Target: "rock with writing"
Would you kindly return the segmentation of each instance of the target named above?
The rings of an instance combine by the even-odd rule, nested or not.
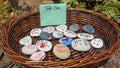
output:
[[[32,38],[30,36],[27,36],[23,37],[23,38],[19,40],[19,43],[22,45],[31,45],[32,43]]]
[[[54,31],[52,35],[53,35],[54,38],[59,38],[63,37],[63,33],[59,31]]]
[[[63,32],[67,30],[67,26],[65,25],[60,25],[56,27],[56,30]]]
[[[39,28],[35,28],[30,31],[30,36],[40,36],[40,33],[43,31]]]
[[[84,39],[77,39],[73,40],[73,42],[71,44],[71,45],[74,50],[81,51],[86,51],[90,50],[91,47],[89,41],[88,41]]]
[[[86,33],[78,33],[78,37],[83,39],[90,40],[94,39],[94,35]]]
[[[70,51],[68,47],[62,44],[58,44],[54,46],[53,51],[54,55],[58,58],[64,60],[64,59],[68,59],[70,56]]]
[[[38,49],[36,45],[27,45],[22,48],[22,53],[28,55],[30,55],[38,51]]]
[[[75,32],[79,30],[80,28],[81,27],[77,24],[72,24],[69,28],[70,30]]]
[[[66,30],[65,32],[64,30],[64,35],[68,37],[74,38],[77,37],[77,34],[74,32],[70,30]]]
[[[91,41],[91,45],[95,48],[99,48],[103,47],[103,40],[99,38],[96,38]]]
[[[37,52],[31,55],[30,58],[32,60],[39,61],[44,60],[45,56],[46,58],[46,53],[44,51],[40,51],[38,52]]]
[[[36,46],[37,46],[39,50],[47,52],[51,50],[52,48],[52,43],[50,41],[44,40],[38,40],[36,44]]]
[[[53,33],[55,29],[54,27],[50,26],[43,28],[43,30],[44,32]]]

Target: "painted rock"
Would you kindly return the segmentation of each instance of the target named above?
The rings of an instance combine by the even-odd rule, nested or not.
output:
[[[59,38],[59,43],[63,44],[67,46],[71,45],[71,42],[74,40],[72,38],[68,37],[64,37],[60,39]]]
[[[39,42],[38,40],[36,44],[39,50],[47,52],[51,50],[52,48],[52,43],[50,41],[44,40],[39,40]]]
[[[83,26],[83,31],[90,33],[94,33],[95,31],[94,27],[91,25],[87,25]]]
[[[74,38],[77,37],[77,34],[74,32],[70,30],[66,30],[65,32],[64,30],[64,35],[68,37]]]
[[[71,44],[71,45],[74,50],[81,51],[86,51],[90,50],[91,47],[89,41],[88,41],[84,39],[77,39],[73,40],[73,42]]]
[[[31,45],[32,43],[32,38],[30,36],[27,36],[23,37],[23,38],[19,40],[19,43],[22,45]]]
[[[75,32],[79,30],[80,28],[81,27],[77,24],[72,24],[69,28],[70,30]]]
[[[52,35],[53,35],[54,38],[59,38],[63,37],[63,33],[59,31],[54,31]]]
[[[54,46],[53,51],[54,54],[57,58],[62,59],[68,59],[70,56],[70,51],[68,47],[62,44],[58,44]]]
[[[94,36],[92,34],[84,33],[78,33],[78,37],[83,39],[90,40],[94,39]]]
[[[40,51],[38,52],[37,52],[31,55],[30,58],[32,60],[38,61],[45,60],[43,59],[47,56],[46,55],[44,51]]]
[[[65,25],[60,25],[56,27],[56,30],[63,32],[67,30],[67,26]]]
[[[103,40],[99,38],[96,38],[91,41],[91,45],[95,48],[99,48],[103,47]]]
[[[43,28],[43,32],[47,32],[50,33],[54,32],[55,28],[51,26],[50,26]]]
[[[30,31],[30,36],[39,36],[42,31],[40,28],[35,28]]]
[[[40,39],[45,40],[51,40],[52,38],[52,34],[45,32],[41,32],[40,37]]]
[[[38,51],[38,50],[37,46],[33,45],[27,45],[22,48],[22,53],[28,55],[30,55]]]

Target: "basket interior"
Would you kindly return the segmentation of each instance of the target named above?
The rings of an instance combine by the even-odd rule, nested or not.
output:
[[[104,46],[103,47],[99,49],[91,48],[89,51],[85,52],[81,52],[74,50],[73,50],[71,46],[69,46],[71,53],[71,55],[69,59],[66,60],[72,59],[77,60],[77,59],[81,59],[88,56],[93,56],[103,52],[109,48],[112,47],[112,46],[117,40],[116,36],[117,34],[112,25],[106,20],[105,20],[102,18],[96,15],[93,15],[93,14],[81,11],[77,11],[71,10],[68,11],[67,12],[67,26],[68,26],[74,23],[78,23],[81,27],[85,25],[86,24],[90,24],[94,26],[96,31],[93,35],[94,35],[96,39],[97,37],[103,39],[104,43]],[[21,52],[21,49],[23,46],[19,44],[19,40],[25,36],[29,35],[31,30],[34,28],[38,27],[43,28],[40,25],[40,20],[39,20],[40,18],[39,13],[35,13],[37,14],[33,14],[26,17],[16,22],[9,32],[8,41],[10,45],[10,46],[13,50],[15,52],[22,56],[30,58],[29,57],[31,56],[25,55]],[[50,60],[55,62],[62,61],[64,61],[59,59],[53,54],[52,50],[48,52],[47,53],[46,52],[47,56],[43,61],[48,61]],[[58,43],[58,39],[53,38],[51,41],[53,44],[53,46]],[[41,40],[40,39],[39,37],[32,37],[33,41],[33,44],[35,44],[37,40]],[[85,32],[81,29],[76,33],[81,32]]]

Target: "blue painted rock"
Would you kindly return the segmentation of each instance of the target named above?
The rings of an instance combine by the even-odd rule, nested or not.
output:
[[[83,26],[83,31],[90,33],[94,33],[95,31],[94,27],[91,25],[87,25]]]
[[[60,38],[59,41],[62,45],[63,44],[67,46],[71,45],[71,41],[72,43],[73,39],[69,37],[62,37],[64,38]]]

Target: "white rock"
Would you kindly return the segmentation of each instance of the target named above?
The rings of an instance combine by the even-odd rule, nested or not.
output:
[[[94,39],[94,36],[92,34],[84,33],[78,33],[78,37],[83,39],[90,40]]]
[[[59,38],[63,37],[63,33],[59,31],[54,31],[52,35],[53,35],[54,38]]]
[[[56,30],[63,32],[67,30],[67,26],[65,25],[60,25],[56,27]]]
[[[32,43],[32,38],[30,36],[27,36],[23,37],[23,38],[19,40],[19,43],[22,45],[31,45]]]
[[[30,55],[38,51],[38,49],[36,45],[27,45],[22,48],[22,53],[28,55]]]
[[[91,41],[91,45],[95,48],[99,48],[103,47],[103,40],[99,38],[96,38]]]
[[[39,28],[35,28],[30,31],[30,36],[40,36],[40,33],[43,31]]]
[[[72,41],[72,45],[71,43],[73,49],[79,51],[86,51],[90,50],[91,47],[89,41],[88,41],[84,39],[76,39]]]
[[[38,52],[37,52],[31,55],[30,58],[31,60],[35,60],[38,61],[43,60],[46,56],[45,52],[44,51],[40,51]]]
[[[70,30],[66,30],[65,32],[64,30],[64,35],[68,37],[74,38],[77,37],[77,34],[74,32]]]
[[[46,32],[50,33],[54,32],[55,28],[51,26],[50,26],[43,28],[43,31]]]

